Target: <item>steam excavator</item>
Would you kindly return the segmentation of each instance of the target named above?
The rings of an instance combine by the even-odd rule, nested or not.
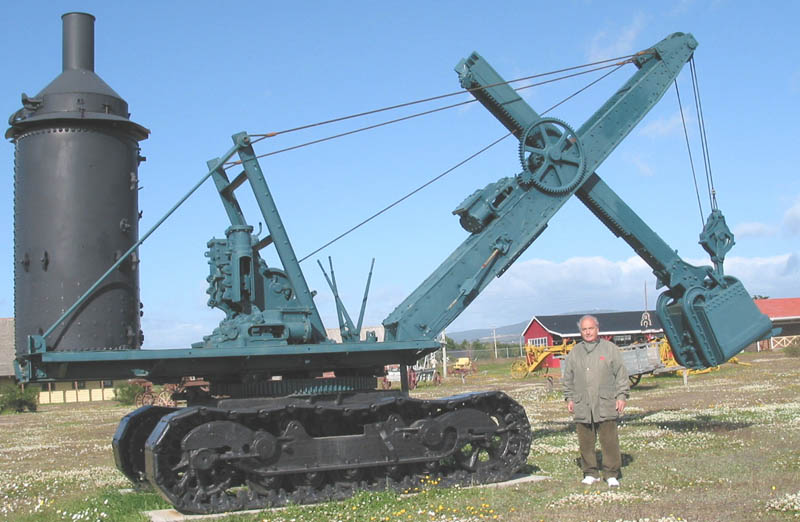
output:
[[[33,215],[15,215],[15,254],[18,330],[15,365],[18,379],[27,384],[62,380],[145,378],[154,383],[176,382],[189,374],[208,381],[210,391],[186,397],[187,407],[142,406],[122,419],[112,441],[116,465],[133,483],[150,484],[182,513],[214,513],[344,498],[359,490],[414,487],[425,480],[448,486],[504,481],[526,464],[533,435],[524,408],[501,390],[469,393],[436,399],[413,399],[407,390],[407,366],[440,348],[436,338],[495,277],[500,277],[543,232],[551,218],[573,194],[616,235],[628,243],[652,268],[664,290],[656,307],[677,361],[688,369],[719,365],[773,330],[770,320],[759,312],[740,281],[723,273],[723,260],[734,241],[721,213],[714,208],[699,239],[713,260],[713,267],[688,265],[620,199],[598,175],[599,166],[669,88],[698,45],[691,34],[676,33],[628,59],[636,73],[577,130],[559,119],[538,115],[480,54],[473,53],[455,67],[461,84],[518,139],[521,170],[469,195],[453,212],[469,235],[446,260],[383,321],[385,340],[361,335],[364,305],[355,324],[338,297],[334,272],[327,278],[336,298],[342,343],[329,340],[253,146],[253,134],[234,133],[229,150],[207,162],[208,170],[193,189],[139,240],[127,217],[113,222],[115,237],[124,234],[127,250],[115,248],[111,265],[96,282],[84,281],[77,290],[62,283],[60,303],[72,298],[74,305],[50,310],[35,292],[53,289],[53,283],[40,283],[60,267],[57,246],[34,246],[41,236]],[[148,131],[129,120],[126,106],[106,84],[81,85],[90,77],[86,32],[91,14],[65,14],[65,72],[34,99],[23,95],[23,108],[12,116],[7,134],[17,147],[15,204],[21,210],[27,193],[45,190],[45,180],[68,167],[61,163],[36,170],[40,160],[75,163],[75,177],[95,168],[88,159],[115,152],[106,140],[124,141],[131,165],[121,167],[122,192],[136,187],[137,143]],[[226,315],[211,333],[187,349],[141,350],[135,306],[132,326],[122,328],[113,320],[86,320],[87,314],[126,308],[131,292],[135,303],[139,290],[115,281],[137,271],[137,248],[192,192],[210,177],[229,221],[222,237],[208,241],[208,304]],[[260,234],[245,217],[235,192],[249,184],[267,230]],[[377,381],[388,364],[400,364],[402,390],[378,390]],[[105,329],[122,331],[121,341],[88,341]],[[275,250],[281,266],[269,266],[260,252],[269,247]],[[67,145],[85,139],[101,140],[81,148]],[[122,292],[112,308],[101,301]],[[87,328],[86,333],[69,337],[77,328]],[[75,212],[74,201],[62,211]],[[24,310],[29,301],[39,305]]]

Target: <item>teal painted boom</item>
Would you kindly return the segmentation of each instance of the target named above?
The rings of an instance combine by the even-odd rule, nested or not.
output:
[[[574,192],[617,236],[622,236],[653,269],[661,286],[670,287],[659,299],[658,312],[677,359],[686,367],[697,368],[719,365],[753,342],[769,335],[773,328],[768,318],[759,312],[739,281],[722,275],[720,250],[703,236],[700,241],[712,255],[717,269],[687,265],[593,172],[652,107],[660,100],[698,45],[690,34],[675,33],[632,59],[638,70],[606,103],[575,132],[561,121],[540,118],[477,52],[456,66],[462,84],[510,131],[520,139],[524,170],[514,178],[504,178],[471,195],[453,212],[460,215],[463,227],[472,233],[439,268],[384,320],[388,338],[403,340],[437,335],[490,283],[492,277],[499,277],[544,230],[548,221]],[[728,249],[734,240],[717,210],[713,222],[721,228]]]
[[[449,324],[496,276],[500,276],[545,229],[549,220],[561,207],[578,187],[559,193],[547,193],[522,184],[515,178],[504,178],[473,194],[454,211],[462,217],[462,223],[472,234],[437,268],[435,272],[385,319],[383,324],[396,340],[435,336]],[[608,102],[587,121],[578,133],[583,143],[587,160],[585,169],[591,172],[600,164],[662,96],[691,54],[696,43],[691,36],[669,40],[669,52],[643,55],[639,70]],[[462,84],[519,139],[525,129],[541,119],[480,55],[474,53],[456,67]]]

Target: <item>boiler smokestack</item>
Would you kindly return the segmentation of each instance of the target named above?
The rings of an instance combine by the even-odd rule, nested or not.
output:
[[[27,336],[44,333],[138,238],[138,164],[144,159],[139,153],[139,141],[146,139],[150,131],[129,119],[127,102],[94,72],[94,16],[84,13],[63,14],[63,71],[34,97],[22,94],[22,107],[11,116],[5,136],[15,143],[14,212],[15,341],[17,354],[24,355],[28,351]],[[123,263],[88,300],[46,338],[48,351],[67,351],[136,349],[141,347],[138,254]]]
[[[85,13],[73,12],[62,15],[63,28],[62,39],[62,71],[73,69],[94,71],[94,28],[95,16]]]

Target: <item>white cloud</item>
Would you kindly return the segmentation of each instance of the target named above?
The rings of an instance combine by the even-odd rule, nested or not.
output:
[[[795,203],[784,213],[783,220],[783,225],[790,236],[800,235],[800,197],[798,197]]]
[[[779,231],[788,236],[796,236],[800,235],[800,196],[798,196],[791,205],[783,214],[781,225],[776,225],[757,222],[750,222],[740,223],[735,226],[733,230],[735,235],[739,237],[768,237],[777,235]]]
[[[630,54],[639,50],[634,47],[635,42],[645,25],[646,18],[643,14],[637,13],[629,26],[620,28],[614,31],[604,30],[595,34],[590,43],[588,54],[589,61],[598,61]]]
[[[672,3],[672,9],[670,14],[674,16],[680,15],[686,13],[690,8],[694,2],[694,0],[680,0]]]
[[[639,155],[629,157],[630,161],[641,175],[647,177],[652,177],[654,174],[654,170],[647,161]]]
[[[538,259],[517,262],[501,278],[494,280],[447,330],[452,331],[507,325],[528,320],[534,314],[551,314],[597,310],[642,310],[647,292],[648,308],[653,309],[657,296],[665,289],[655,290],[655,276],[641,258],[633,256],[625,260],[614,261],[601,257],[573,257],[560,262]],[[750,295],[760,294],[772,297],[800,297],[800,254],[794,252],[770,257],[729,257],[725,263],[725,271],[742,281]],[[178,319],[164,320],[143,318],[146,348],[188,348],[192,342],[200,341],[214,329],[222,317],[221,312],[209,310],[199,311],[199,305]],[[390,285],[374,287],[371,301],[376,307],[367,319],[367,325],[378,324],[402,299],[397,289]],[[316,302],[322,313],[329,304],[321,295]],[[686,259],[690,264],[711,265],[707,259]],[[335,320],[327,317],[326,327],[336,326]],[[157,311],[150,316],[161,316]]]
[[[763,237],[774,236],[777,232],[776,228],[773,226],[758,222],[747,222],[745,223],[741,223],[735,226],[733,230],[734,235],[739,238],[752,237]]]
[[[655,277],[649,267],[638,256],[621,261],[613,261],[600,257],[575,257],[559,263],[540,259],[534,259],[516,264],[503,276],[489,286],[448,330],[455,331],[512,324],[526,320],[536,314],[553,314],[594,310],[641,310],[644,305],[644,294],[646,286],[648,308],[653,309],[657,296],[665,289],[655,290]],[[759,258],[729,257],[725,264],[725,272],[741,280],[750,295],[760,294],[772,297],[792,297],[800,295],[800,254],[788,253],[783,255]],[[711,265],[708,260],[687,260],[694,265]]]
[[[534,259],[517,263],[499,279],[492,282],[451,328],[457,330],[510,324],[528,319],[534,314],[553,314],[566,312],[605,309],[631,310],[640,309],[644,306],[645,285],[647,289],[649,306],[652,307],[656,296],[655,279],[649,267],[638,256],[621,261],[613,261],[600,257],[573,257],[562,262]]]
[[[776,256],[747,258],[741,257],[728,257],[725,262],[725,272],[736,277],[741,280],[745,287],[751,295],[759,294],[774,297],[795,297],[800,296],[800,255],[796,252]]]
[[[683,134],[683,125],[680,110],[667,118],[663,118],[651,121],[640,129],[640,134],[645,137],[654,138],[672,135],[678,133]],[[687,114],[686,119],[687,127],[690,127],[690,118]]]

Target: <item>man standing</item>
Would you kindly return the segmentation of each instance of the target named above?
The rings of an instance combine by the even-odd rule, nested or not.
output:
[[[623,413],[629,393],[628,375],[617,346],[609,341],[599,338],[599,322],[594,316],[586,315],[578,322],[582,341],[574,346],[566,357],[563,372],[564,393],[568,411],[574,415],[584,477],[581,483],[589,485],[600,480],[595,448],[597,438],[599,437],[602,454],[602,474],[609,487],[618,487],[621,458],[617,429],[617,417]]]

